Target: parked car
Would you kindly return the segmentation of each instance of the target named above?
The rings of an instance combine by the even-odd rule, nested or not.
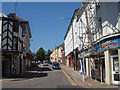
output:
[[[43,66],[48,66],[48,62],[47,61],[43,61]]]
[[[49,63],[50,64],[52,64],[51,60]]]
[[[61,65],[57,62],[53,62],[52,68],[55,69],[61,69],[60,66]]]

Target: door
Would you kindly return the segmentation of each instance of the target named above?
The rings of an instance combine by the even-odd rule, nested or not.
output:
[[[112,66],[112,84],[119,84],[120,86],[120,77],[119,68],[119,64],[118,55],[113,56],[111,57],[112,63],[111,62]]]
[[[20,63],[19,62],[20,66],[19,64],[20,68],[20,74],[22,74],[22,61],[21,57],[19,57]]]
[[[71,58],[69,58],[69,65],[71,68]]]

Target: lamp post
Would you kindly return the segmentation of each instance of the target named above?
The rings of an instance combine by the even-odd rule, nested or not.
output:
[[[73,27],[73,23],[71,24],[72,28],[72,34],[73,46],[73,54],[72,52],[73,59],[74,71],[75,69],[75,62],[74,53],[75,55],[74,46],[74,36]],[[65,18],[61,17],[63,18],[59,18],[63,20],[66,19],[66,20],[69,19],[73,19],[71,18]]]

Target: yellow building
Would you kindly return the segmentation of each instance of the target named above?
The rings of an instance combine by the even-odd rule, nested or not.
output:
[[[53,62],[57,61],[55,62],[61,62],[62,53],[61,52],[61,45],[60,45],[54,49],[53,52],[54,59]]]

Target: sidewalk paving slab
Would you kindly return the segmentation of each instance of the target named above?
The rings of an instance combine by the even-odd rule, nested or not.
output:
[[[74,71],[74,69],[72,68],[61,64],[61,68],[67,73],[68,73],[68,76],[69,74],[76,83],[84,88],[118,88],[119,87],[120,88],[119,86],[117,86],[109,85],[103,82],[102,83],[89,77],[85,75],[85,81],[83,81],[83,77],[81,73],[78,71]]]

